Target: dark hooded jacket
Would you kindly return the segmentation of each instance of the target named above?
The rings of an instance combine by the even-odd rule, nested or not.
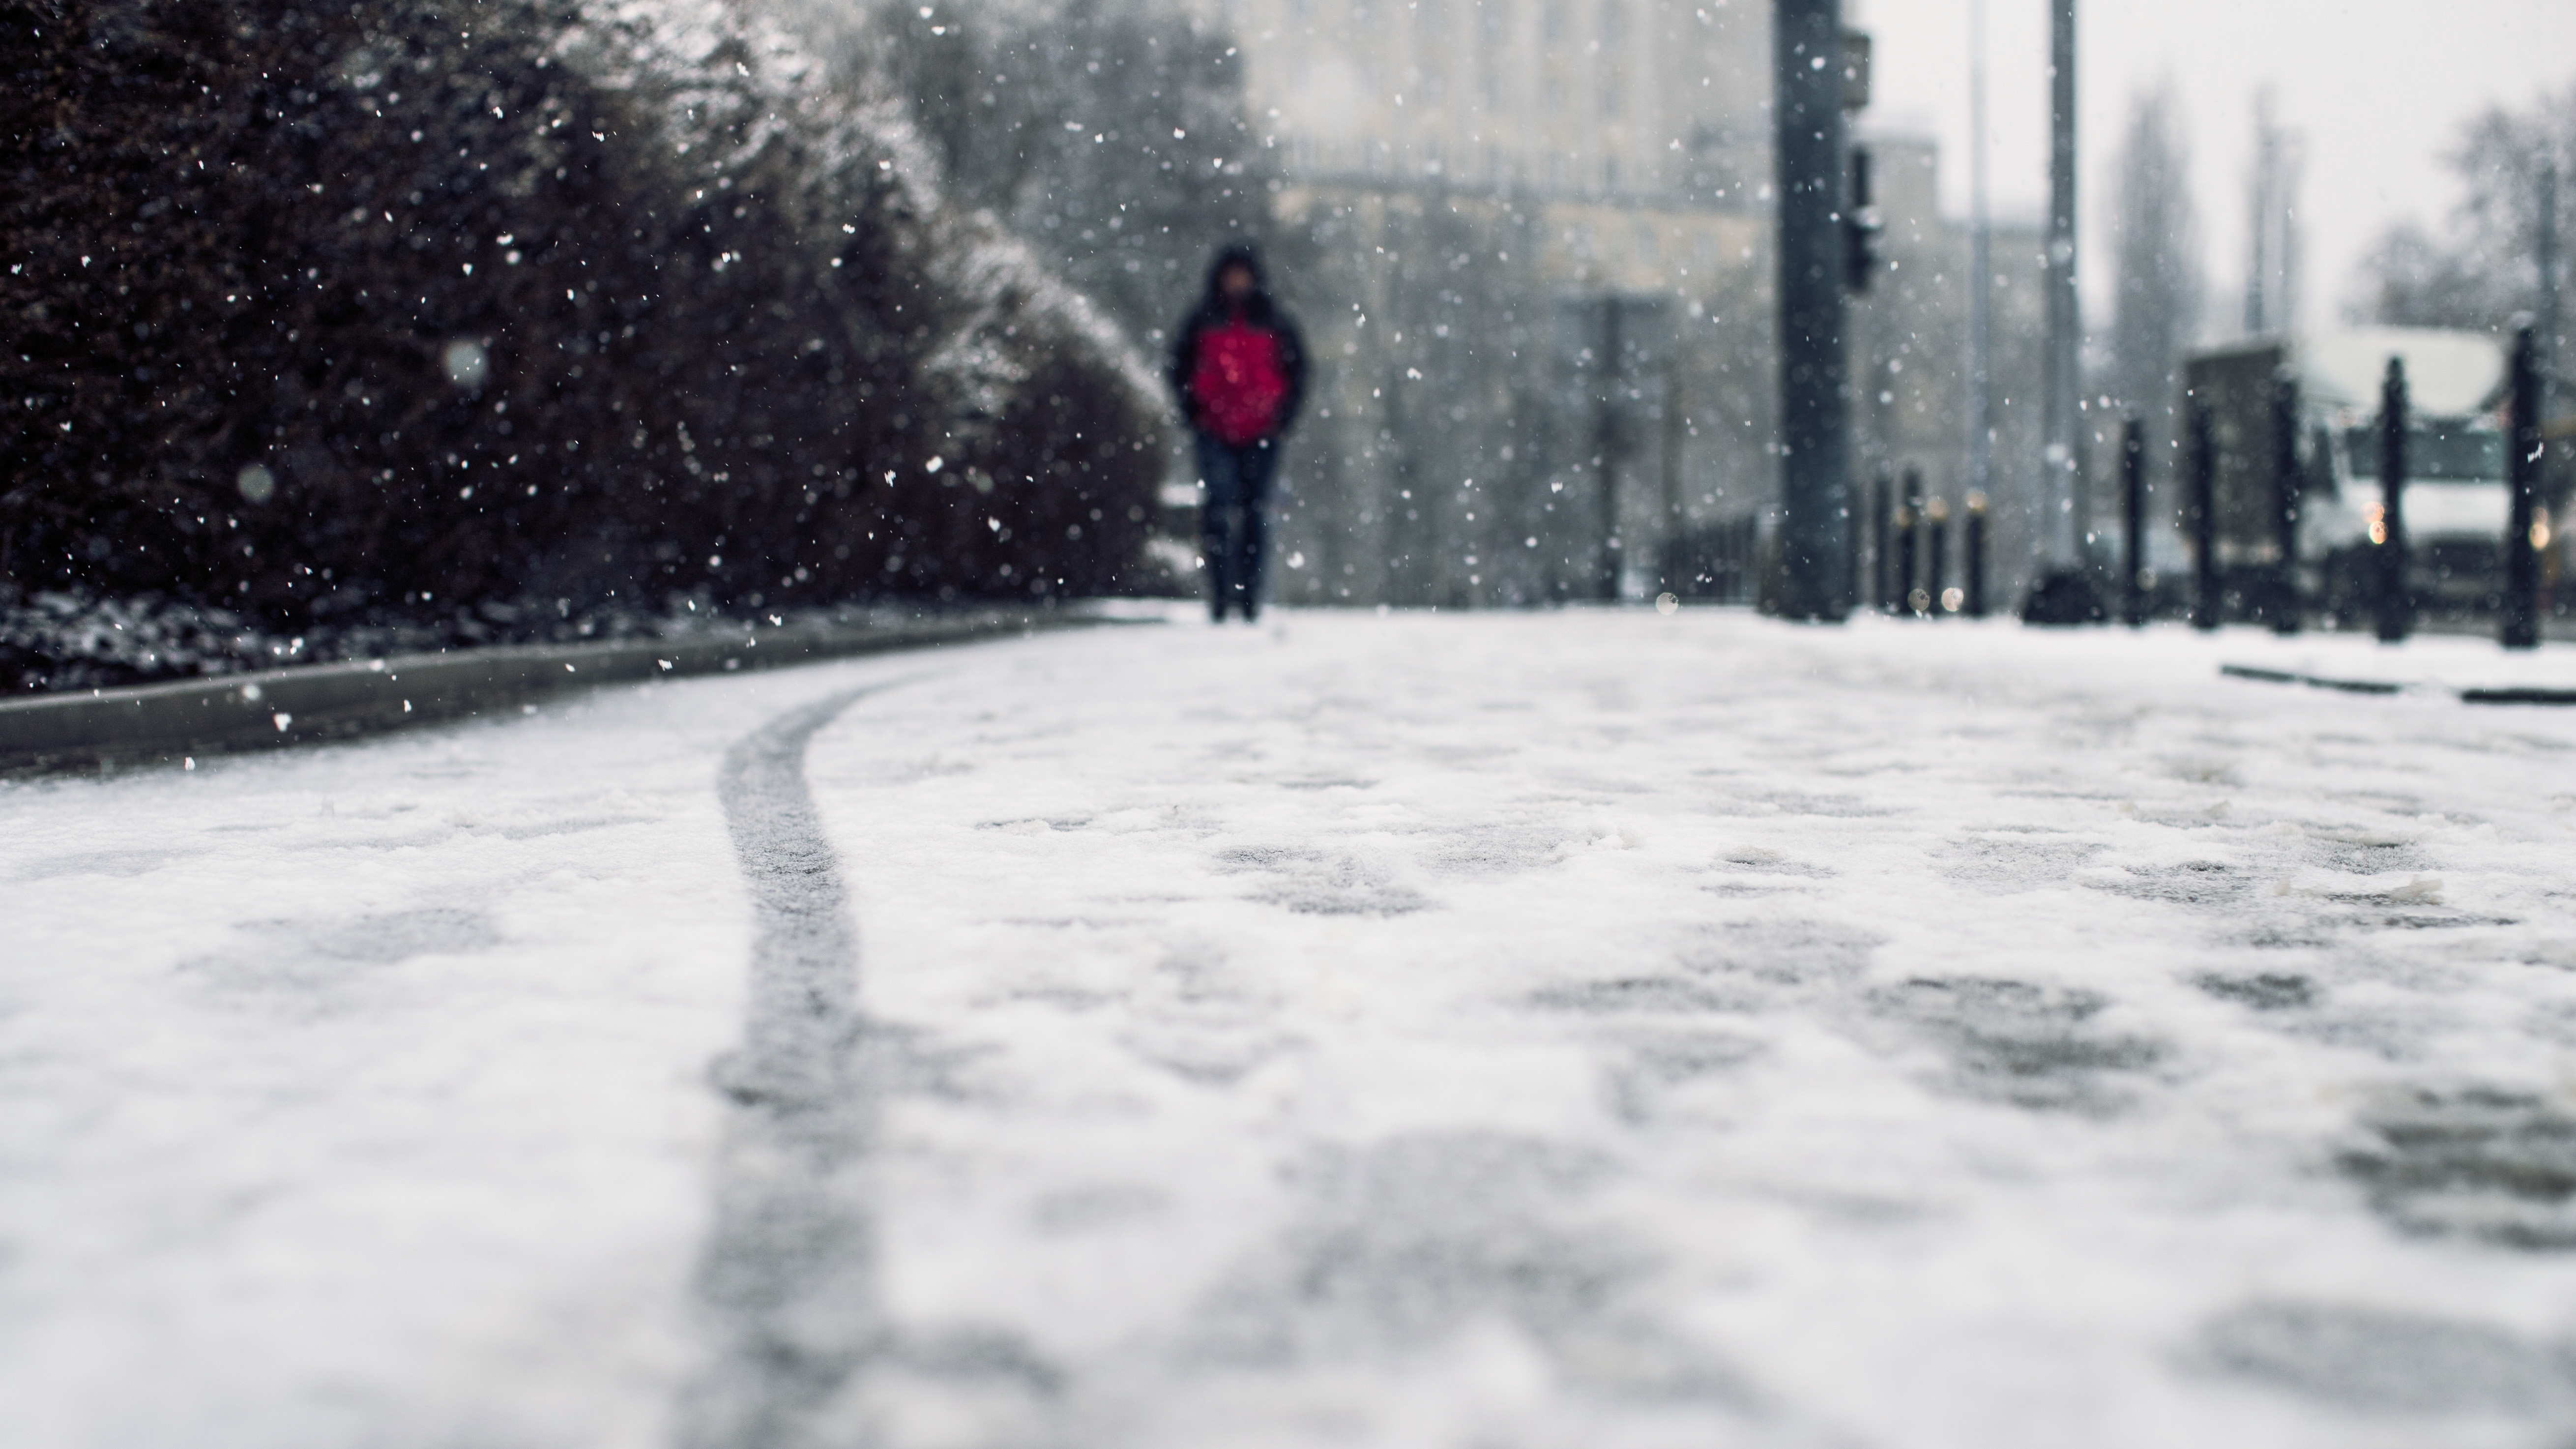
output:
[[[1168,381],[1194,426],[1203,426],[1190,390],[1199,365],[1202,339],[1211,331],[1236,320],[1271,332],[1277,339],[1278,363],[1287,387],[1278,407],[1272,434],[1284,433],[1297,417],[1306,385],[1306,357],[1298,329],[1269,296],[1258,252],[1252,245],[1237,243],[1222,250],[1208,270],[1202,298],[1180,328],[1173,344]],[[1245,266],[1254,278],[1253,291],[1239,304],[1229,303],[1220,290],[1219,280],[1228,267]]]

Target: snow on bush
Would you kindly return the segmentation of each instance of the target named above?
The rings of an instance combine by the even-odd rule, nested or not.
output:
[[[218,8],[59,0],[14,9],[0,90],[0,305],[17,324],[0,415],[0,577],[19,591],[218,610],[283,636],[450,619],[459,603],[568,599],[579,609],[647,609],[677,590],[740,609],[880,596],[1025,599],[1120,590],[1138,582],[1166,443],[1161,400],[1130,342],[988,220],[950,209],[901,105],[828,84],[811,54],[778,28],[722,0],[586,5],[555,0],[377,0],[310,8],[274,0]]]

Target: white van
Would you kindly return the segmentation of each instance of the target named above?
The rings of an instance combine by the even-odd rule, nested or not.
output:
[[[2380,401],[2389,359],[2402,359],[2409,389],[2408,477],[2401,504],[2414,594],[2427,609],[2455,611],[2495,608],[2502,582],[2502,541],[2511,511],[2501,411],[2508,383],[2508,349],[2498,338],[2475,332],[2417,328],[2368,327],[2253,340],[2196,355],[2185,365],[2190,399],[2211,406],[2216,462],[2220,575],[2248,600],[2277,599],[2281,551],[2273,410],[2278,379],[2296,383],[2296,587],[2306,604],[2348,619],[2367,611],[2377,573],[2369,552],[2385,535],[2380,480]]]

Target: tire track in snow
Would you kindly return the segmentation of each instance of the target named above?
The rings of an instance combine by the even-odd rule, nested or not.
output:
[[[880,1349],[887,1336],[878,1302],[874,1219],[862,1176],[878,1113],[861,1057],[857,933],[846,888],[804,775],[811,737],[858,701],[888,684],[837,693],[788,712],[733,745],[723,764],[718,795],[755,912],[744,1044],[717,1064],[714,1079],[734,1107],[721,1151],[713,1232],[700,1265],[697,1290],[718,1338],[714,1358],[681,1404],[679,1442],[688,1449],[754,1449],[805,1442],[816,1418]]]

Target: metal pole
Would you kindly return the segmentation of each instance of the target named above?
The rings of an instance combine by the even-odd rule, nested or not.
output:
[[[2536,326],[2527,321],[2516,329],[2511,366],[2510,430],[2508,439],[2511,512],[2505,541],[2505,603],[2501,639],[2506,648],[2534,648],[2538,642],[2537,589],[2539,560],[2534,533],[2538,515],[2539,456],[2541,451],[2538,352]]]
[[[2559,172],[2555,157],[2544,162],[2539,182],[2539,232],[2537,249],[2540,274],[2540,352],[2539,363],[2543,413],[2545,417],[2555,400],[2559,381],[2560,317],[2558,200]]]
[[[1623,370],[1620,303],[1616,296],[1603,297],[1603,346],[1596,425],[1596,461],[1600,533],[1596,559],[1596,598],[1613,603],[1620,597],[1618,543],[1619,507],[1617,395]]]
[[[1971,188],[1972,200],[1970,291],[1970,489],[1992,495],[1993,414],[1991,393],[1990,314],[1993,286],[1989,211],[1984,0],[1971,0],[1970,21]],[[2028,522],[2031,532],[2029,548],[2037,550],[2041,524],[2035,509]]]
[[[2297,450],[2299,393],[2296,376],[2285,368],[2275,377],[2271,400],[2271,463],[2278,570],[2273,597],[2268,606],[2273,632],[2284,634],[2299,632],[2302,610],[2298,576],[2298,537],[2302,481]]]
[[[2078,450],[2078,353],[2080,322],[2076,284],[2076,0],[2052,0],[2050,202],[2047,249],[2047,366],[2044,399],[2046,501],[2051,514],[2046,523],[2051,562],[2072,563],[2081,559],[2081,540],[2074,533],[2074,493],[2080,473]]]
[[[1925,515],[1928,533],[1927,594],[1929,601],[1928,615],[1937,620],[1947,609],[1947,590],[1945,586],[1948,507],[1945,501],[1937,497],[1927,502]]]
[[[2268,328],[2267,302],[2269,283],[2267,244],[2272,224],[2274,168],[2277,154],[2271,118],[2271,98],[2268,88],[2257,96],[2257,159],[2250,214],[2251,259],[2248,274],[2243,327],[2248,335],[2259,335]]]
[[[2123,616],[2130,627],[2142,627],[2147,616],[2144,587],[2145,443],[2143,420],[2132,413],[2125,421],[2122,437],[2123,487]]]
[[[1989,507],[1987,497],[1981,492],[1971,492],[1966,499],[1965,542],[1965,612],[1969,617],[1981,619],[1988,615],[1986,582],[1988,545]]]
[[[2189,435],[2192,478],[2190,513],[2195,559],[2195,591],[2192,621],[2194,628],[2210,632],[2220,626],[2219,579],[2216,552],[2215,474],[2217,461],[2210,408],[2206,402],[2194,400],[2189,403]]]
[[[1788,617],[1839,621],[1848,610],[1846,564],[1849,501],[1842,210],[1843,132],[1842,26],[1840,0],[1774,0],[1774,104],[1779,242],[1778,302],[1781,391],[1781,612]]]
[[[1664,519],[1663,537],[1676,541],[1685,531],[1686,511],[1683,496],[1685,438],[1688,430],[1679,320],[1663,330],[1663,340],[1664,410],[1660,461]]]
[[[1922,477],[1919,468],[1908,467],[1904,473],[1903,499],[1895,516],[1898,540],[1899,611],[1921,614],[1929,609],[1928,598],[1917,586],[1920,545],[1918,527],[1923,508]]]
[[[1872,536],[1874,540],[1873,557],[1873,604],[1883,613],[1894,607],[1892,579],[1893,481],[1883,467],[1875,476]]]
[[[2380,567],[2377,572],[2377,637],[2384,642],[2401,642],[2411,632],[2414,611],[2409,582],[2408,542],[2404,524],[2403,493],[2407,480],[2409,391],[2402,358],[2392,355],[2387,363],[2382,392],[2380,444],[2381,514],[2374,543],[2378,547]]]
[[[1845,525],[1846,552],[1844,561],[1843,596],[1850,608],[1860,607],[1862,589],[1860,569],[1861,565],[1862,531],[1858,513],[1859,499],[1855,488],[1846,493],[1852,500],[1852,510],[1846,514]]]

